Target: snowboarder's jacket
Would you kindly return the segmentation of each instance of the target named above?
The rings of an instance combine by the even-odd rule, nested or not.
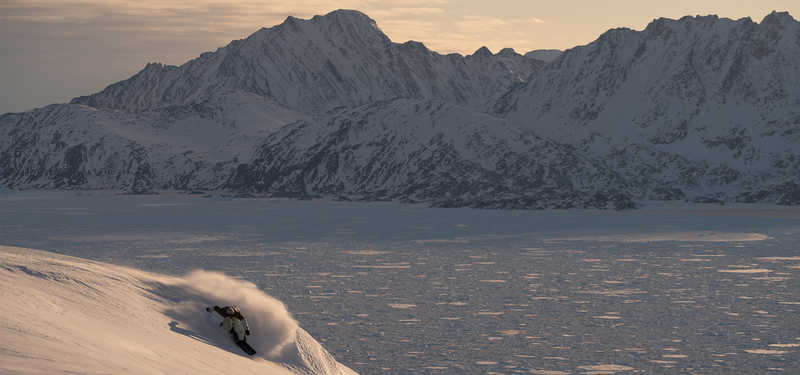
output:
[[[220,315],[224,318],[233,318],[241,320],[246,326],[246,319],[237,306],[228,306],[224,307],[214,306],[214,310]]]
[[[237,306],[228,306],[224,307],[214,306],[214,311],[216,312],[224,318],[222,325],[226,331],[231,331],[236,336],[235,341],[244,341],[246,335],[250,335],[249,326],[246,319]]]

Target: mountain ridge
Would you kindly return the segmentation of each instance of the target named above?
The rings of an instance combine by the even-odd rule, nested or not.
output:
[[[330,195],[343,199],[389,199],[438,205],[502,208],[633,207],[632,199],[800,203],[800,153],[795,151],[800,140],[800,24],[786,12],[772,12],[759,23],[708,16],[654,19],[644,30],[610,29],[592,43],[562,51],[550,63],[527,57],[507,48],[494,54],[485,46],[466,56],[438,54],[419,42],[393,43],[368,16],[356,11],[341,10],[306,20],[293,17],[175,67],[152,63],[130,78],[89,96],[77,97],[69,104],[0,117],[0,185],[17,188],[110,188],[139,193],[163,189],[194,190],[227,190],[273,195],[307,196]],[[483,141],[464,142],[465,132]],[[387,149],[376,153],[376,144]]]
[[[713,16],[655,20],[642,31],[611,29],[591,44],[566,51],[558,60],[544,67],[535,78],[509,92],[495,104],[494,113],[560,141],[577,146],[597,157],[619,164],[635,164],[626,174],[640,185],[663,186],[724,199],[738,199],[736,194],[795,181],[798,175],[795,148],[799,139],[794,135],[800,127],[800,113],[797,109],[800,102],[800,67],[795,61],[800,58],[800,24],[787,13],[772,12],[759,25],[747,18],[734,21]],[[642,168],[655,170],[642,177]]]
[[[513,84],[526,78],[542,64],[518,54],[498,56],[487,54],[494,61],[490,64],[473,64],[477,56],[440,55],[418,42],[394,43],[378,28],[374,20],[357,11],[339,10],[307,20],[290,17],[283,23],[270,28],[263,28],[244,39],[237,40],[213,52],[206,52],[178,67],[150,64],[129,79],[114,84],[96,94],[75,98],[70,102],[101,108],[135,111],[171,104],[185,104],[206,99],[215,89],[239,90],[267,97],[293,110],[317,113],[339,106],[363,105],[371,101],[407,97],[435,97],[464,104],[500,94]],[[485,77],[477,80],[471,79],[472,75]]]

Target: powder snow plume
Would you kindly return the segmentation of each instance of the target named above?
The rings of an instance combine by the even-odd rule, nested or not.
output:
[[[220,306],[237,305],[246,316],[252,333],[247,339],[250,344],[258,350],[260,356],[270,359],[274,359],[279,356],[283,348],[294,342],[298,325],[282,302],[259,290],[256,285],[250,282],[236,279],[221,273],[196,270],[183,277],[170,280],[164,283],[166,293],[156,293],[175,302],[175,306],[167,310],[167,314],[188,327],[204,336],[225,342],[231,339],[214,323],[219,317],[203,311],[207,307],[216,305]]]

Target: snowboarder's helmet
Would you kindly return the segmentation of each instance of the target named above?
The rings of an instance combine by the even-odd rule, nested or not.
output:
[[[229,306],[228,305],[225,309],[225,313],[228,315],[232,315],[235,314],[235,311],[233,307]]]

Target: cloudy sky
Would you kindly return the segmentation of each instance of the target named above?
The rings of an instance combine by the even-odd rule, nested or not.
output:
[[[495,52],[504,47],[511,47],[523,53],[533,49],[565,49],[590,42],[607,29],[615,27],[643,28],[654,18],[712,14],[732,18],[750,17],[758,22],[772,10],[788,10],[796,19],[800,13],[800,0],[765,0],[744,2],[727,0],[673,0],[669,1],[631,0],[601,1],[591,0],[235,0],[0,0],[0,113],[26,110],[98,91],[109,84],[129,77],[150,61],[179,65],[203,52],[225,45],[232,40],[243,38],[259,29],[280,23],[289,15],[306,18],[340,8],[361,10],[377,21],[380,28],[395,42],[416,40],[441,53],[455,52],[468,54],[485,45]]]

